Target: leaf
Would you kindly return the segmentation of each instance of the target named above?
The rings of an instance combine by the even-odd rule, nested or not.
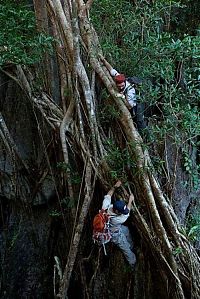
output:
[[[200,230],[200,224],[193,226],[190,230],[188,234],[188,237],[195,233],[199,230]]]

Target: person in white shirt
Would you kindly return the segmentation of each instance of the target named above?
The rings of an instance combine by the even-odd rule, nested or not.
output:
[[[114,79],[117,88],[119,93],[123,94],[126,106],[130,112],[133,119],[134,124],[135,123],[138,130],[141,134],[143,131],[143,129],[145,129],[147,125],[145,120],[144,117],[144,103],[138,103],[136,95],[136,91],[134,87],[134,84],[130,84],[126,79],[125,75],[120,73],[116,70],[107,62],[103,56],[101,56],[101,59],[104,64]]]
[[[112,236],[111,241],[115,244],[121,249],[130,265],[134,270],[135,262],[136,264],[136,259],[135,255],[132,250],[133,248],[133,243],[128,227],[122,224],[128,219],[130,215],[130,211],[132,202],[134,198],[133,194],[130,195],[129,200],[127,206],[126,203],[122,200],[118,200],[111,204],[111,198],[116,188],[120,187],[121,183],[121,181],[117,181],[117,182],[104,197],[103,203],[102,205],[102,209],[106,210],[109,216],[110,216],[109,227]]]
[[[130,110],[134,107],[136,106],[137,102],[136,96],[136,92],[134,86],[129,83],[126,79],[124,75],[117,72],[115,69],[112,68],[109,70],[111,75],[112,77],[113,75],[118,91],[121,93],[125,96],[126,104],[127,108]]]

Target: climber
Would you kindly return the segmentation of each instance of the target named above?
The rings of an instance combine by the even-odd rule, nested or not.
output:
[[[102,61],[110,73],[111,76],[114,77],[114,80],[119,93],[123,94],[123,95],[125,99],[125,104],[128,109],[129,110],[134,122],[136,123],[136,127],[141,134],[144,128],[145,129],[147,125],[144,116],[144,103],[137,102],[136,91],[134,87],[137,83],[136,81],[135,84],[131,84],[126,78],[124,74],[121,74],[116,70],[107,62],[103,56],[100,56],[101,61]],[[137,79],[134,80],[139,80],[139,78],[133,77]]]
[[[111,241],[115,244],[121,249],[130,265],[132,265],[131,266],[133,270],[136,262],[136,258],[135,255],[132,250],[133,248],[133,243],[128,227],[122,224],[128,219],[128,218],[130,214],[131,205],[134,198],[133,194],[130,195],[129,200],[127,206],[126,203],[122,200],[116,200],[112,205],[111,202],[111,198],[116,188],[120,187],[121,185],[121,181],[117,181],[117,182],[109,191],[104,197],[103,203],[102,205],[102,209],[106,210],[108,214],[110,217],[110,223],[109,221],[111,236],[112,236]]]

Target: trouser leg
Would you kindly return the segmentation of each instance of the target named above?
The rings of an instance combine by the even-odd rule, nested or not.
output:
[[[144,129],[145,127],[146,129],[147,123],[144,117],[144,107],[145,107],[144,103],[137,103],[137,105],[133,107],[130,111],[131,115],[133,119],[134,124],[135,123],[138,130],[139,131]]]
[[[118,246],[121,249],[130,265],[132,266],[130,267],[134,267],[134,266],[136,262],[136,258],[134,253],[132,252],[131,247],[132,244],[129,243],[126,236],[123,232],[124,228],[122,230],[121,228],[117,234],[116,233],[112,235],[112,242]],[[130,237],[132,236],[127,236]]]
[[[133,248],[133,241],[128,227],[124,225],[121,226],[122,231],[125,236],[127,240],[130,245],[131,251]]]
[[[136,108],[136,121],[137,127],[139,132],[146,128],[147,124],[146,125],[146,121],[144,117],[144,109],[145,107],[144,103],[137,103]]]
[[[137,103],[137,105],[133,107],[130,111],[133,121],[135,124],[138,131],[141,135],[143,137],[147,137],[145,138],[149,139],[149,132],[147,124],[147,120],[144,115],[145,108],[145,104],[143,103]]]

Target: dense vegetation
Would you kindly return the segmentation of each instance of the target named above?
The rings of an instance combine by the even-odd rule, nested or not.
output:
[[[30,5],[25,4],[27,1],[18,1],[0,1],[0,25],[1,29],[0,34],[0,66],[4,66],[6,64],[14,64],[31,65],[41,60],[43,56],[46,51],[52,50],[51,41],[52,43],[52,38],[48,36],[43,33],[38,33],[36,27],[35,15]]]

